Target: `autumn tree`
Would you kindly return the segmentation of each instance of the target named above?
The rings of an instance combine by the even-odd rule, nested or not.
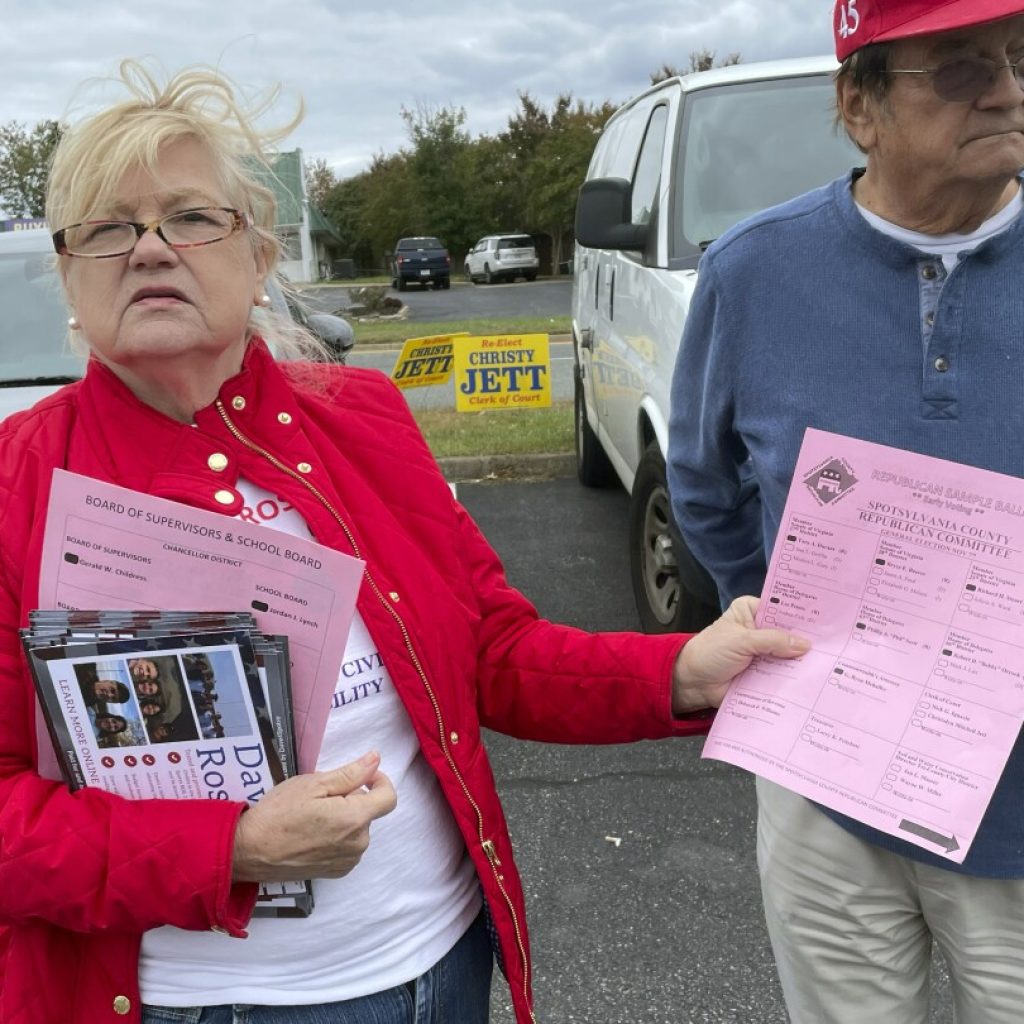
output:
[[[53,153],[62,133],[60,122],[47,120],[38,123],[31,131],[24,125],[14,120],[0,127],[0,203],[13,217],[41,217],[45,215],[45,200],[49,171]]]
[[[325,210],[326,200],[331,190],[337,183],[337,179],[333,171],[323,158],[318,158],[306,163],[305,169],[308,193],[311,200],[321,211]]]

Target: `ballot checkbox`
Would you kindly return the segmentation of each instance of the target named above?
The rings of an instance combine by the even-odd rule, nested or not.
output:
[[[888,773],[885,775],[885,779],[891,781],[896,781],[897,777],[895,774]]]
[[[966,593],[962,595],[962,600],[966,602],[972,601],[974,595],[971,593]]]
[[[971,607],[967,604],[962,602],[958,605],[958,609],[962,611],[969,611]]]
[[[884,790],[891,791],[893,790],[893,786],[891,784],[887,783],[883,783],[882,788]]]
[[[919,709],[915,710],[913,714],[914,718],[925,718],[925,712]]]
[[[934,672],[933,674],[937,676],[945,676],[945,671],[941,668],[937,668]]]
[[[918,708],[922,710],[927,710],[931,707],[930,703],[925,702],[920,702]]]
[[[869,587],[867,591],[868,594],[873,595],[877,595],[878,592],[877,589],[873,587]]]
[[[948,660],[943,659],[939,659],[937,663],[938,667],[942,668],[943,667],[947,667],[949,663]]]
[[[874,585],[878,585],[880,583],[880,579],[877,577],[870,577],[869,580],[870,584]]]

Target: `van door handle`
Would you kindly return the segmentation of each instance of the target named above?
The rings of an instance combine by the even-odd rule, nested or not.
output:
[[[612,270],[610,285],[609,304],[609,319],[614,320],[615,288],[615,267]]]
[[[593,329],[588,327],[589,328],[583,328],[580,333],[580,348],[585,350],[592,351],[593,349]]]

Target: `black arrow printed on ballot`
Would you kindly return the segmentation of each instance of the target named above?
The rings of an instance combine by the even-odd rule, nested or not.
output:
[[[900,822],[899,829],[913,834],[945,849],[947,853],[953,852],[961,848],[955,836],[945,836],[926,827],[905,819]]]

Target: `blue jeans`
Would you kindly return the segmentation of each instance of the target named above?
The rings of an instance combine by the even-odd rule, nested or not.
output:
[[[143,1007],[142,1024],[487,1024],[493,955],[482,912],[452,950],[424,974],[410,982],[369,996],[327,1004],[276,1006],[241,1004],[186,1008],[177,1008],[147,1005]]]

